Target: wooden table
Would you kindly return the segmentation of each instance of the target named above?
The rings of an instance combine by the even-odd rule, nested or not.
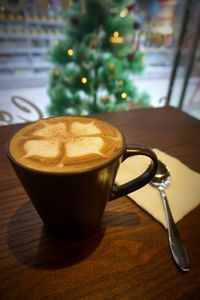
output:
[[[177,225],[192,260],[192,270],[188,273],[181,273],[175,266],[171,259],[166,232],[163,227],[137,206],[127,197],[123,197],[107,204],[101,230],[87,239],[77,242],[72,242],[52,239],[46,232],[40,219],[19,183],[5,155],[4,147],[7,140],[21,125],[12,125],[0,128],[0,253],[0,299],[9,299],[29,300],[34,299],[57,300],[90,299],[88,300],[149,299],[200,299],[200,207],[196,208],[180,221]],[[119,127],[124,133],[128,143],[142,143],[152,147],[156,147],[176,157],[193,169],[200,172],[200,122],[184,113],[173,108],[138,110],[98,115],[99,118],[107,121]]]

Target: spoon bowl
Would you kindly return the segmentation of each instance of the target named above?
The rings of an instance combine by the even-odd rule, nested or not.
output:
[[[150,183],[151,185],[159,190],[163,204],[166,220],[167,221],[168,235],[169,243],[172,256],[177,266],[183,271],[189,271],[190,269],[190,261],[185,247],[181,239],[177,228],[172,215],[171,212],[168,202],[165,190],[170,185],[171,179],[170,173],[167,167],[163,162],[159,161],[158,162],[158,168],[156,173],[154,177]]]
[[[156,173],[154,177],[151,182],[151,185],[157,187],[157,189],[161,185],[166,189],[169,185],[171,181],[170,173],[167,167],[163,162],[159,161],[158,162],[158,168]]]

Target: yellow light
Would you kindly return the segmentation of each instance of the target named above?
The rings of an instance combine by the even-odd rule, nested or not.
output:
[[[73,56],[74,53],[72,49],[68,49],[67,52],[69,56]]]
[[[87,78],[86,77],[82,77],[81,81],[82,81],[83,84],[86,84],[87,82]]]
[[[125,8],[120,12],[120,17],[122,17],[122,18],[126,16],[128,14],[128,10],[129,9]]]
[[[114,38],[118,38],[119,36],[119,32],[117,31],[116,30],[113,34]]]
[[[124,91],[121,95],[122,100],[123,99],[126,99],[127,95]]]

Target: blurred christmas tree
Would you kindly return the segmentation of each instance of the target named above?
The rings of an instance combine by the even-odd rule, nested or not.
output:
[[[55,65],[50,77],[49,88],[49,94],[52,102],[48,108],[50,115],[80,115],[98,112],[104,112],[122,110],[126,110],[136,107],[145,107],[149,105],[149,96],[145,93],[139,94],[133,84],[132,80],[129,75],[135,72],[141,72],[143,68],[142,54],[139,50],[135,49],[133,44],[134,28],[134,23],[132,11],[134,8],[131,1],[123,0],[81,0],[75,2],[67,11],[63,13],[63,18],[65,22],[66,34],[63,40],[56,43],[53,47],[50,53],[50,59]]]

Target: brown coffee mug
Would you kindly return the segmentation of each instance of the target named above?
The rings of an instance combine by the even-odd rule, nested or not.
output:
[[[13,156],[10,150],[10,145],[13,139],[7,144],[7,155],[21,183],[41,218],[49,230],[57,235],[73,239],[77,239],[85,237],[98,229],[100,225],[107,201],[126,195],[146,185],[155,175],[157,168],[157,158],[154,152],[145,146],[136,144],[130,145],[126,145],[124,135],[115,127],[103,121],[103,125],[119,132],[122,138],[120,149],[111,157],[104,162],[103,161],[98,165],[81,170],[62,172],[46,171],[32,168],[23,164]],[[136,155],[142,155],[147,156],[151,159],[151,163],[147,168],[145,172],[138,177],[120,186],[115,186],[114,182],[116,174],[121,162],[130,156]],[[95,121],[96,119],[89,118],[88,121]],[[64,120],[62,116],[59,120]],[[68,116],[64,118],[68,121]],[[102,121],[97,120],[97,123]]]

